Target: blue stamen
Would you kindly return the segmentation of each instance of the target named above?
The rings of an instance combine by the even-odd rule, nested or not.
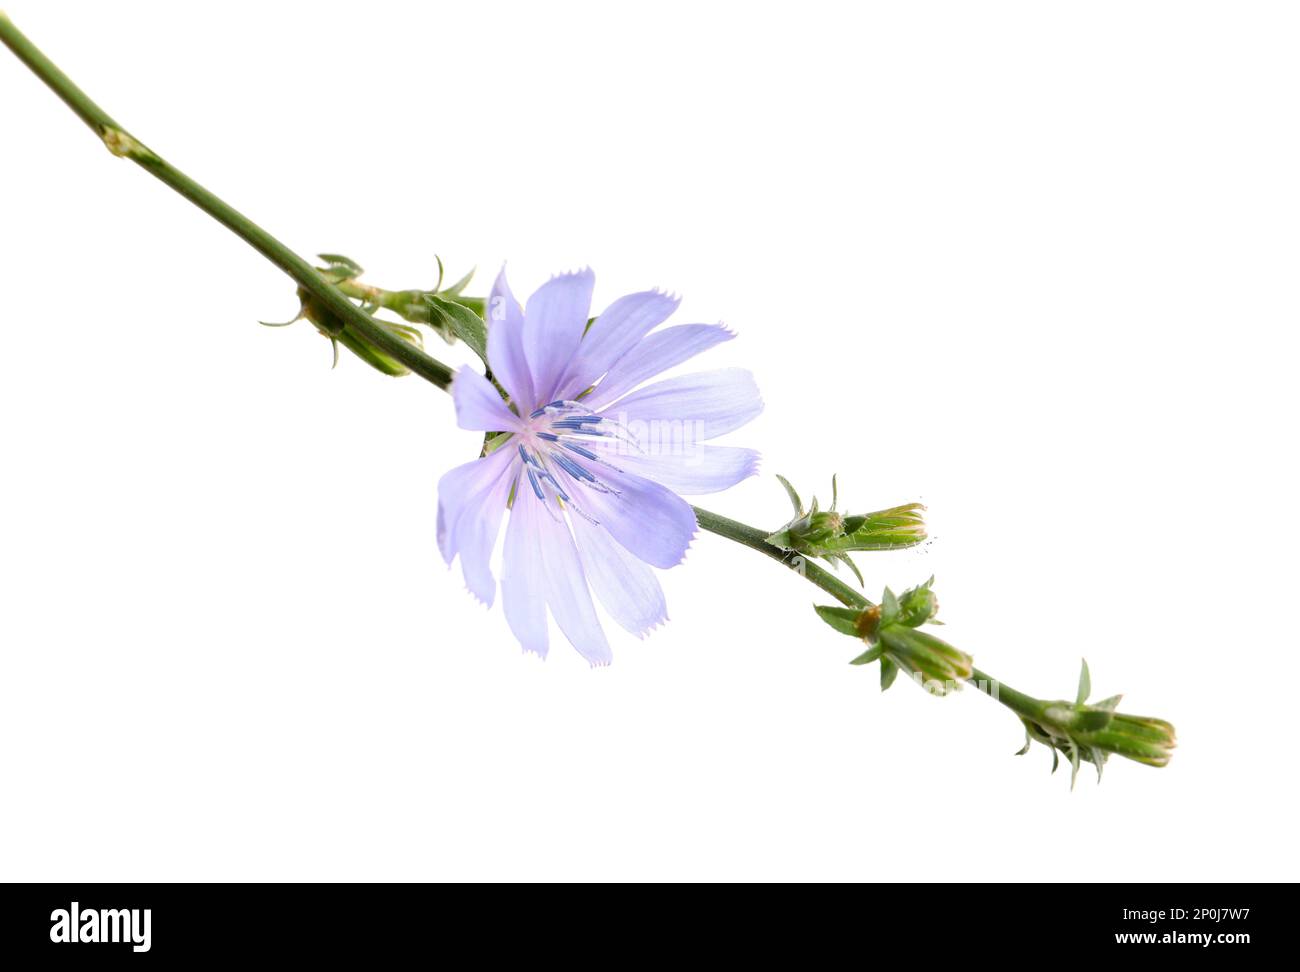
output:
[[[595,461],[600,461],[598,456],[585,448],[570,442],[563,442],[562,445],[566,448],[588,459]]]
[[[559,400],[549,403],[539,408],[531,413],[530,418],[538,418],[545,414],[548,409],[556,408],[560,408],[564,406],[564,402]]]
[[[559,436],[552,433],[544,432],[538,432],[537,437],[547,441],[555,442],[559,442]]]
[[[551,428],[559,431],[596,436],[607,437],[610,433],[600,429],[590,428],[577,419],[563,419],[552,423]]]
[[[545,498],[536,476],[531,468],[526,470],[526,471],[533,490],[539,500],[545,501]]]
[[[555,454],[553,457],[557,464],[574,478],[591,482],[595,482],[595,476],[572,460],[561,454]]]
[[[548,472],[542,472],[542,478],[550,483],[558,495],[562,500],[569,501],[569,496],[560,486],[553,475]]]

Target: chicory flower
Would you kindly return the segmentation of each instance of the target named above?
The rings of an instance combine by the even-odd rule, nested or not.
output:
[[[525,650],[544,656],[548,649],[548,612],[568,640],[593,665],[609,664],[613,655],[594,608],[592,592],[612,619],[633,634],[641,637],[666,619],[665,597],[652,568],[670,568],[681,562],[698,526],[693,509],[681,496],[723,491],[757,471],[758,454],[749,449],[707,443],[750,422],[763,409],[757,386],[747,370],[725,369],[642,383],[735,335],[720,325],[688,324],[654,330],[676,310],[678,299],[654,290],[621,297],[589,323],[594,276],[590,270],[555,276],[519,307],[502,271],[487,302],[487,360],[498,387],[470,367],[459,370],[451,388],[460,427],[493,434],[485,456],[449,471],[439,482],[438,543],[448,565],[459,556],[468,590],[487,605],[493,604],[496,585],[490,562],[505,513],[509,507],[501,574],[502,601],[507,622]]]

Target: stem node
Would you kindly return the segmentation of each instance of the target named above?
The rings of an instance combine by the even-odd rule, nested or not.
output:
[[[116,157],[133,159],[138,161],[153,160],[158,157],[150,150],[128,133],[118,128],[103,125],[100,129],[100,136],[108,150]]]

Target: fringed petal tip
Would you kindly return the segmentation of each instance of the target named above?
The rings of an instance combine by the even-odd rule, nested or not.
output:
[[[487,609],[494,607],[496,593],[495,584],[491,593],[485,597],[478,591],[467,581],[463,585],[465,589],[477,603]]]
[[[695,540],[701,531],[697,525],[694,531],[691,532],[687,538],[686,543],[682,550],[680,557],[672,564],[659,569],[670,569],[683,563],[689,554]]]
[[[644,641],[658,630],[666,625],[671,620],[666,613],[660,618],[650,623],[642,630],[638,632],[628,632],[639,640]]]
[[[594,273],[589,266],[585,266],[572,270],[559,272],[554,274],[550,277],[548,282],[553,281],[576,278],[586,276],[590,276],[594,278]]]

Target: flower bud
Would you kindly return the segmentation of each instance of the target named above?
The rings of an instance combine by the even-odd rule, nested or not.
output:
[[[1081,760],[1095,764],[1100,779],[1106,759],[1113,754],[1158,768],[1167,765],[1176,746],[1175,728],[1164,720],[1115,712],[1122,696],[1115,696],[1091,705],[1085,703],[1090,690],[1089,666],[1083,661],[1076,702],[1060,701],[1037,703],[1038,711],[1032,715],[1022,715],[1027,737],[1022,753],[1027,752],[1034,740],[1053,749],[1053,773],[1059,767],[1059,753],[1065,754],[1071,763],[1073,788]]]
[[[850,662],[856,666],[880,660],[882,691],[891,686],[899,671],[904,671],[933,694],[943,695],[959,687],[973,675],[973,661],[970,656],[928,632],[917,629],[924,623],[933,623],[939,605],[931,588],[932,578],[924,584],[909,590],[900,598],[886,588],[880,605],[858,608],[818,606],[814,609],[826,623],[841,633],[860,639],[871,647]]]
[[[932,589],[934,578],[932,577],[923,584],[904,592],[898,599],[898,623],[914,628],[928,622],[941,623],[933,620],[938,610],[938,600]]]
[[[879,634],[884,656],[933,694],[942,695],[959,688],[972,675],[973,661],[970,656],[929,633],[899,624],[881,627]]]
[[[794,510],[794,518],[766,538],[770,544],[808,556],[851,563],[846,555],[853,552],[905,548],[926,540],[921,504],[914,503],[866,514],[850,515],[837,512],[837,482],[834,476],[832,482],[833,498],[830,510],[822,511],[815,496],[806,510],[794,488],[784,477],[778,476],[790,499]]]

